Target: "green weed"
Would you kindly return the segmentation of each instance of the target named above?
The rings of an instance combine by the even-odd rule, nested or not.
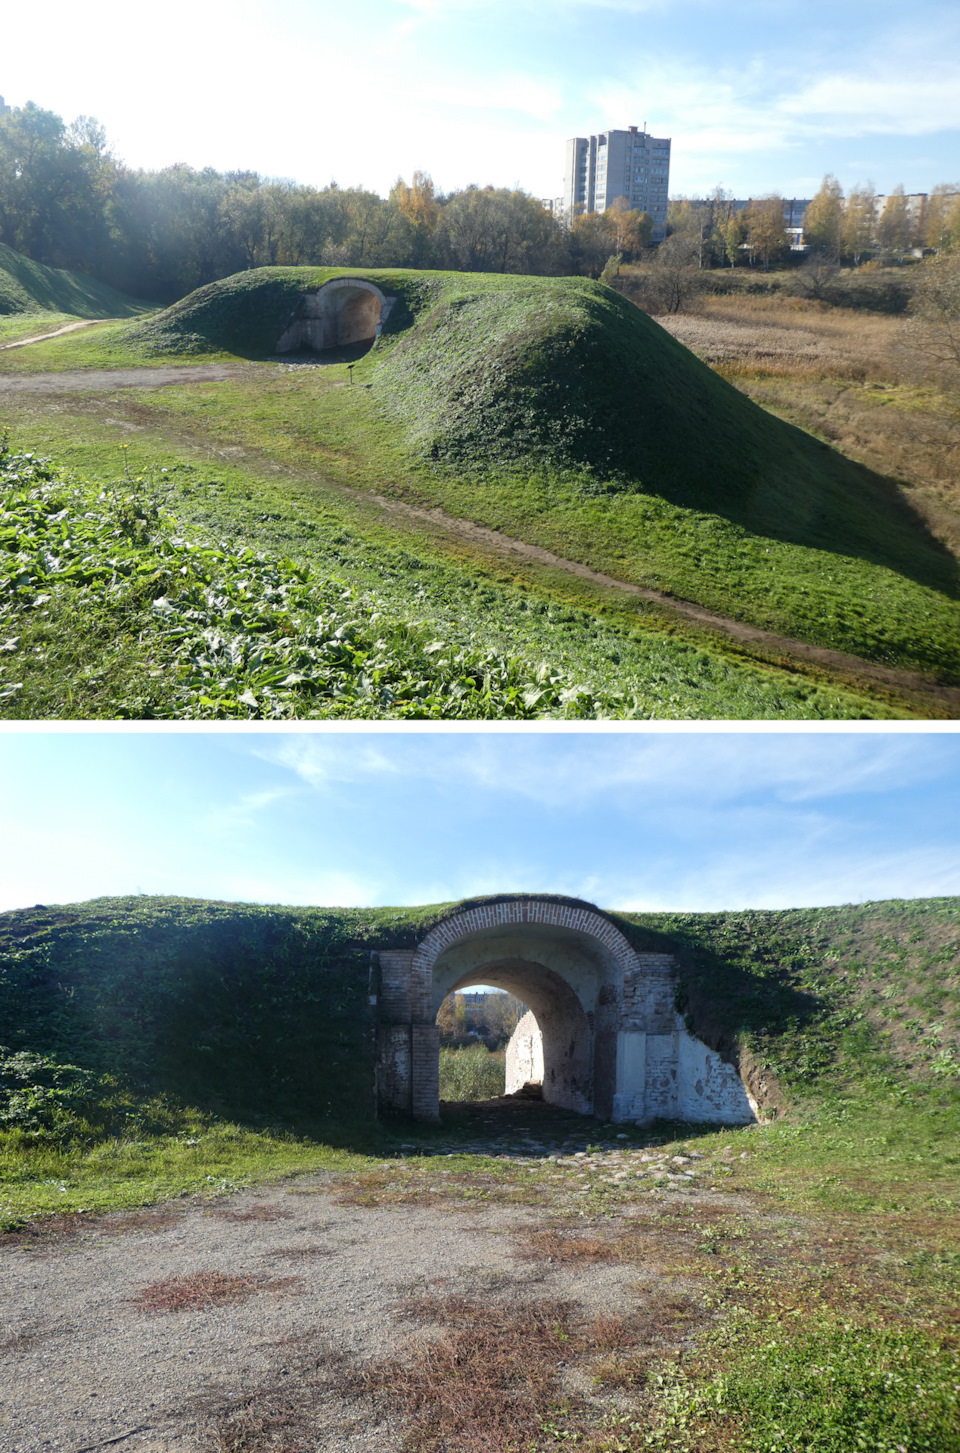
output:
[[[743,664],[727,664],[707,652],[639,627],[626,615],[622,624],[483,574],[372,530],[363,513],[341,514],[329,500],[302,503],[276,480],[253,489],[249,476],[225,468],[212,476],[168,451],[146,453],[139,439],[135,465],[113,445],[114,471],[104,479],[67,476],[33,454],[5,451],[0,466],[7,485],[0,500],[5,588],[0,607],[6,649],[0,657],[0,711],[15,717],[100,717],[517,716],[862,715],[856,699]],[[211,531],[238,530],[251,542],[245,549]]]
[[[475,1101],[488,1099],[504,1094],[505,1057],[503,1052],[490,1052],[483,1043],[457,1048],[440,1048],[440,1100],[445,1101]]]
[[[789,1337],[774,1325],[750,1329],[743,1345],[729,1327],[720,1338],[727,1370],[702,1379],[673,1365],[660,1374],[654,1406],[661,1426],[637,1446],[707,1450],[741,1449],[746,1453],[862,1453],[953,1453],[960,1448],[960,1356],[954,1343],[920,1330],[846,1325],[821,1325]]]

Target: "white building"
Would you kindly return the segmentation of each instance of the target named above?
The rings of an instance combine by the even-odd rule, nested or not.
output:
[[[668,196],[671,140],[654,136],[634,126],[626,130],[611,130],[588,137],[573,138],[567,141],[562,211],[568,220],[581,213],[602,212],[618,197],[624,197],[632,208],[647,212],[653,222],[653,240],[660,240],[665,236]]]

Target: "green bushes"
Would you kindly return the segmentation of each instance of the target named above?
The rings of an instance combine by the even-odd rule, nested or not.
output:
[[[503,1094],[505,1081],[505,1052],[490,1052],[483,1043],[457,1048],[442,1048],[440,1052],[440,1099],[447,1101],[474,1101],[492,1098]]]
[[[0,547],[0,630],[6,638],[0,663],[0,714],[22,717],[75,715],[172,719],[264,719],[322,717],[456,718],[594,716],[616,708],[617,696],[595,693],[544,665],[502,652],[432,639],[430,629],[398,618],[378,596],[289,561],[225,542],[186,538],[164,502],[164,474],[119,478],[112,488],[84,487],[33,454],[14,454],[0,437]],[[51,672],[50,654],[59,664],[60,680]]]

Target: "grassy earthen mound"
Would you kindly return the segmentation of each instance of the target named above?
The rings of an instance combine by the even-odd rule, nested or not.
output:
[[[130,330],[130,336],[166,356],[224,350],[246,357],[268,357],[302,297],[341,275],[370,281],[397,300],[366,374],[374,403],[395,426],[411,462],[511,482],[534,475],[545,483],[576,480],[586,496],[656,495],[676,506],[709,512],[746,533],[843,554],[886,567],[954,598],[960,591],[956,562],[928,535],[892,483],[768,413],[714,373],[653,320],[609,288],[586,279],[337,268],[269,268],[246,272],[205,287]]]

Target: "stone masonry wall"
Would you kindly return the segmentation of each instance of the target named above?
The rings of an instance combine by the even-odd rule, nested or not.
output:
[[[621,1028],[627,1030],[641,1030],[654,1035],[672,1031],[676,986],[676,965],[672,955],[644,953],[635,955],[636,963],[635,971],[625,976],[621,1008]]]

